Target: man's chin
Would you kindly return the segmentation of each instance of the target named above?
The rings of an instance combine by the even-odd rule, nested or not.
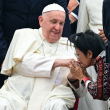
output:
[[[51,38],[50,43],[54,43],[58,41],[57,39],[52,39]]]
[[[52,42],[57,42],[59,40],[59,36],[52,36],[51,39]]]

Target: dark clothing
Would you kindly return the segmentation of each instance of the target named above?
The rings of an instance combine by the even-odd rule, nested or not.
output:
[[[73,14],[74,12],[77,16],[78,15],[79,5],[73,10]]]
[[[110,0],[104,0],[103,5],[103,27],[105,35],[106,36],[108,40],[107,53],[107,62],[109,62],[110,64]]]
[[[67,37],[69,37],[71,33],[70,23],[68,15],[67,5],[65,0],[31,0],[0,0],[0,67],[4,59],[9,46],[12,39],[14,33],[16,29],[26,28],[30,28],[37,29],[40,27],[39,24],[38,18],[42,13],[43,8],[47,5],[49,4],[56,3],[62,6],[63,6],[66,11],[66,19],[64,27],[64,30],[62,36]],[[0,75],[0,81],[2,80]],[[1,85],[1,81],[0,83]]]
[[[107,36],[108,41],[108,45],[106,47],[106,62],[108,62],[109,64],[109,79],[110,81],[110,0],[104,0],[103,3],[103,27],[106,38]]]
[[[71,34],[75,34],[76,33],[77,25],[77,21],[75,21],[75,22],[71,24]],[[76,14],[78,17],[79,4],[72,12]]]
[[[2,87],[4,83],[4,82],[8,77],[8,76],[0,74],[0,87]]]
[[[77,25],[77,21],[75,21],[75,22],[71,24],[71,34],[75,34],[76,33]],[[72,12],[78,16],[79,4]],[[66,0],[68,5],[69,1],[69,0]],[[76,0],[79,2],[80,4],[80,0]]]
[[[75,34],[76,33],[77,25],[77,21],[75,21],[75,22],[71,24],[71,34]]]

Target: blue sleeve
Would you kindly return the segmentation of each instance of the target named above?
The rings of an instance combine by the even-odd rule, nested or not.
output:
[[[5,57],[7,50],[7,43],[5,39],[3,37],[3,30],[2,26],[3,20],[3,4],[4,0],[0,0],[0,68],[1,66],[1,65]]]
[[[110,55],[109,57],[110,53],[110,0],[104,0],[103,5],[103,27],[106,38],[107,36],[108,42],[108,46],[107,50],[108,54],[107,52],[108,57],[107,55],[107,60],[109,60],[110,63]],[[107,61],[107,62],[108,62],[109,61]]]
[[[106,36],[110,41],[110,1],[108,0],[104,0],[103,5],[103,28]]]
[[[78,16],[79,4],[72,12]]]

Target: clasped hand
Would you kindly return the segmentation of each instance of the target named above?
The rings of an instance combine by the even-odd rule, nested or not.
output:
[[[80,80],[80,81],[86,77],[84,73],[85,71],[86,73],[86,69],[81,67],[80,63],[78,61],[72,60],[71,60],[69,65],[70,71],[69,75],[68,76],[69,79],[71,80],[75,80],[76,79]]]

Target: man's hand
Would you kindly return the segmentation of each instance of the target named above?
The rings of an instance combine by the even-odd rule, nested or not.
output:
[[[75,0],[70,0],[67,8],[68,8],[69,13],[70,13],[79,5],[77,1]]]
[[[100,31],[98,35],[105,41],[103,42],[107,42],[108,41],[104,33],[103,29],[97,29]]]
[[[52,70],[56,68],[57,67],[61,67],[59,66],[64,67],[69,67],[70,61],[73,59],[56,59],[53,65]]]
[[[78,20],[70,13],[69,15],[69,19],[73,20],[72,21],[73,24],[74,22]]]

